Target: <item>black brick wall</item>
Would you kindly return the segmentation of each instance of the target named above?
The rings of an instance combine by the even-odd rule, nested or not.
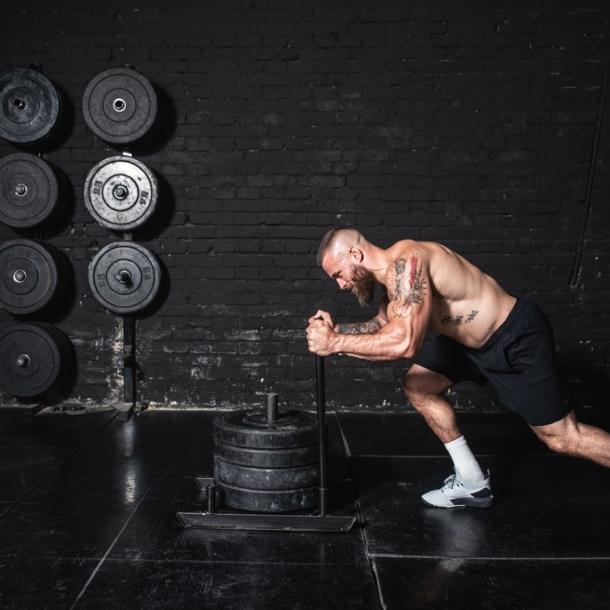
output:
[[[58,310],[37,317],[57,324],[75,343],[79,371],[63,394],[71,399],[111,401],[120,396],[122,381],[113,362],[121,344],[121,319],[105,311],[91,296],[86,279],[88,262],[102,246],[119,237],[93,223],[81,196],[85,177],[94,164],[116,152],[90,134],[79,107],[86,84],[100,71],[130,63],[157,86],[166,107],[165,138],[159,147],[134,153],[163,179],[162,212],[133,237],[157,253],[172,284],[163,305],[138,321],[141,397],[155,405],[202,407],[251,404],[272,388],[293,405],[311,406],[313,362],[303,339],[307,318],[320,307],[339,320],[370,317],[316,268],[315,255],[320,237],[333,226],[355,226],[381,247],[403,238],[434,240],[453,248],[499,280],[507,290],[538,302],[553,322],[561,360],[578,405],[604,405],[608,379],[610,224],[610,104],[603,87],[609,59],[610,6],[601,0],[543,2],[348,0],[234,1],[70,2],[70,9],[57,9],[52,2],[25,0],[3,9],[0,33],[0,69],[42,64],[44,74],[65,91],[73,107],[70,131],[62,145],[44,154],[70,177],[75,197],[69,217],[43,236],[71,257],[77,289]],[[338,357],[328,362],[328,400],[334,408],[406,409],[399,385],[408,363],[376,364]],[[461,408],[498,402],[493,393],[465,385],[456,397]],[[16,322],[16,317],[0,310],[0,327]],[[0,226],[1,240],[25,234]],[[0,156],[16,151],[9,143],[0,143]],[[570,285],[579,248],[581,253],[575,282]]]

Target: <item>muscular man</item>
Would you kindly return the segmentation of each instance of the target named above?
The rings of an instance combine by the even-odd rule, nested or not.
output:
[[[453,461],[455,473],[446,479],[443,486],[422,496],[424,503],[437,507],[450,508],[465,506],[488,507],[493,501],[489,472],[483,473],[459,429],[454,411],[444,394],[449,387],[464,380],[472,380],[482,385],[488,380],[496,387],[502,404],[521,415],[543,442],[556,452],[587,458],[610,468],[610,434],[577,421],[556,368],[553,333],[548,321],[536,304],[511,296],[494,280],[456,253],[437,243],[403,240],[384,250],[368,242],[357,230],[336,228],[324,236],[318,252],[318,262],[342,290],[350,290],[364,307],[372,301],[376,282],[385,287],[386,293],[381,300],[378,315],[368,322],[351,324],[335,324],[327,312],[319,311],[310,319],[307,334],[309,350],[321,356],[339,353],[370,360],[416,359],[403,381],[405,394],[446,447]],[[427,328],[440,335],[422,349]]]

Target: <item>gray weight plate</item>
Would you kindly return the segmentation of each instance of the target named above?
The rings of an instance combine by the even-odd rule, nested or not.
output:
[[[62,252],[52,246],[35,241],[19,239],[9,241],[0,245],[0,307],[14,314],[27,314],[39,311],[52,304],[59,295],[67,288],[69,263]]]
[[[38,323],[24,323],[11,326],[0,332],[0,389],[16,397],[30,397],[40,395],[58,383],[71,365],[71,350],[68,338],[58,329],[50,325]]]
[[[153,301],[160,287],[161,271],[158,261],[153,253],[137,243],[123,241],[110,244],[101,250],[90,263],[88,271],[89,284],[94,297],[105,307],[111,311],[121,314],[133,313],[142,310]]]
[[[319,477],[319,469],[317,464],[295,467],[273,468],[258,468],[233,464],[225,461],[215,455],[214,462],[214,479],[219,482],[240,488],[274,490],[295,489],[307,487],[317,484]]]
[[[299,489],[279,490],[255,490],[240,488],[222,483],[216,482],[218,501],[227,506],[238,509],[259,512],[280,513],[306,509],[318,505],[318,486]]]
[[[123,232],[132,230],[144,224],[154,212],[158,198],[158,185],[156,177],[148,167],[138,160],[125,156],[114,156],[105,159],[96,165],[89,173],[86,179],[84,189],[84,198],[87,209],[99,224],[110,229]]]
[[[57,215],[57,209],[59,205],[59,186],[57,176],[49,164],[37,156],[25,153],[17,153],[0,158],[0,221],[14,228],[29,228],[37,226]]]
[[[219,442],[215,442],[214,454],[229,463],[260,468],[279,468],[286,467],[303,466],[317,463],[319,460],[319,450],[318,445],[291,449],[253,449],[231,445]]]
[[[268,449],[293,448],[313,446],[318,442],[318,436],[317,417],[313,414],[296,410],[286,411],[279,411],[277,421],[272,424],[267,424],[266,413],[248,410],[249,411],[236,411],[215,416],[213,424],[215,441],[242,447]]]
[[[29,69],[14,68],[0,73],[0,137],[17,144],[32,144],[40,141],[49,136],[54,127],[58,124],[61,110],[61,103],[59,95],[50,81],[39,72]]]
[[[124,145],[132,144],[149,136],[156,126],[158,111],[157,96],[150,82],[136,71],[124,68],[106,70],[94,77],[85,90],[82,102],[83,113],[88,126],[101,139],[111,144]]]

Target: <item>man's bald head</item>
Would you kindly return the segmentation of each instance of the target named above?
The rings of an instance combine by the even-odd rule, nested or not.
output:
[[[321,267],[323,260],[327,253],[332,253],[336,260],[340,260],[348,256],[350,248],[354,246],[361,248],[367,241],[361,233],[355,229],[345,228],[335,228],[324,235],[320,244],[317,255],[317,263]]]

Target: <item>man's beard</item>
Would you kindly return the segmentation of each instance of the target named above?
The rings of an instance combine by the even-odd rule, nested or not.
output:
[[[351,275],[352,279],[348,289],[356,296],[361,307],[366,307],[373,301],[376,281],[374,274],[362,266],[351,265]]]

